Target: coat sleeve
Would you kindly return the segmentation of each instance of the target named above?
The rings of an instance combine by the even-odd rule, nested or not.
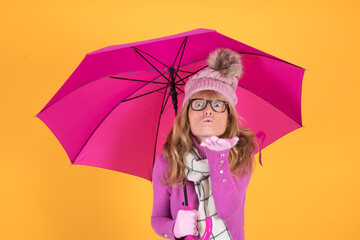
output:
[[[173,229],[175,222],[171,215],[171,208],[170,201],[171,191],[171,187],[163,185],[160,181],[162,180],[165,175],[168,165],[162,153],[157,158],[154,166],[152,175],[153,193],[153,207],[151,219],[151,225],[155,233],[162,237],[174,240],[178,240],[174,237]]]
[[[222,220],[227,220],[231,218],[243,205],[245,200],[246,190],[250,180],[252,172],[245,176],[238,176],[238,181],[231,174],[228,160],[229,154],[229,150],[219,151],[215,151],[207,149],[206,154],[208,161],[209,165],[209,169],[211,180],[212,191],[216,209],[219,216]],[[252,154],[252,158],[254,158],[254,154]]]

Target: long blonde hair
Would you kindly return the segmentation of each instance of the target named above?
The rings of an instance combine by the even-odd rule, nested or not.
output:
[[[166,141],[163,147],[163,153],[169,164],[163,184],[168,186],[181,187],[185,176],[185,172],[183,160],[184,156],[189,153],[191,148],[194,144],[191,137],[192,135],[188,116],[189,102],[187,102],[175,118],[174,125],[170,132],[168,133]],[[240,139],[234,147],[230,149],[229,156],[229,160],[230,170],[233,176],[238,180],[238,174],[245,175],[249,174],[254,168],[254,162],[251,155],[255,151],[257,143],[254,139],[255,135],[252,130],[246,127],[239,127],[238,118],[243,119],[237,116],[236,109],[229,103],[229,111],[226,130],[219,138],[231,138],[236,136]],[[218,92],[210,90],[206,90],[195,93],[191,98],[201,98],[213,100],[226,100],[226,98]]]

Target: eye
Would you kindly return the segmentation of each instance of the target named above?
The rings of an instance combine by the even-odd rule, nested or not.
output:
[[[200,100],[197,100],[193,102],[193,107],[197,109],[201,109],[204,105],[204,101]]]
[[[195,102],[195,106],[201,107],[203,104],[200,102]]]
[[[222,102],[213,102],[213,107],[216,108],[222,108],[223,104]]]

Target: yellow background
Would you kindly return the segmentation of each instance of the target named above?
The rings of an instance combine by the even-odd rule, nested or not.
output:
[[[296,130],[271,145],[263,151],[263,168],[258,164],[248,188],[245,209],[245,236],[247,240],[314,239],[360,239],[359,222],[360,215],[359,160],[359,56],[359,2],[347,0],[339,1],[164,1],[77,1],[64,0],[60,1],[2,1],[0,10],[1,42],[0,75],[1,80],[0,95],[1,113],[0,128],[0,239],[77,239],[161,239],[151,228],[150,219],[152,208],[152,182],[131,175],[92,167],[75,165],[71,166],[67,155],[55,137],[42,121],[34,117],[53,96],[84,58],[86,53],[108,46],[161,37],[200,28],[214,29],[225,35],[307,69],[304,76],[302,102],[304,128]]]

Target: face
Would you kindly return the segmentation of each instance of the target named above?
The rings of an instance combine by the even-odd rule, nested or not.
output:
[[[188,114],[190,125],[190,129],[192,133],[197,139],[200,143],[207,138],[213,136],[221,136],[225,132],[227,124],[228,114],[228,110],[222,113],[216,112],[212,109],[209,102],[204,110],[199,111],[195,111],[189,106]],[[200,98],[207,100],[209,99],[205,97]],[[222,99],[218,98],[218,100],[225,100],[227,99]],[[206,121],[207,117],[210,121]],[[193,99],[194,97],[189,98]],[[200,97],[195,97],[198,98]]]

